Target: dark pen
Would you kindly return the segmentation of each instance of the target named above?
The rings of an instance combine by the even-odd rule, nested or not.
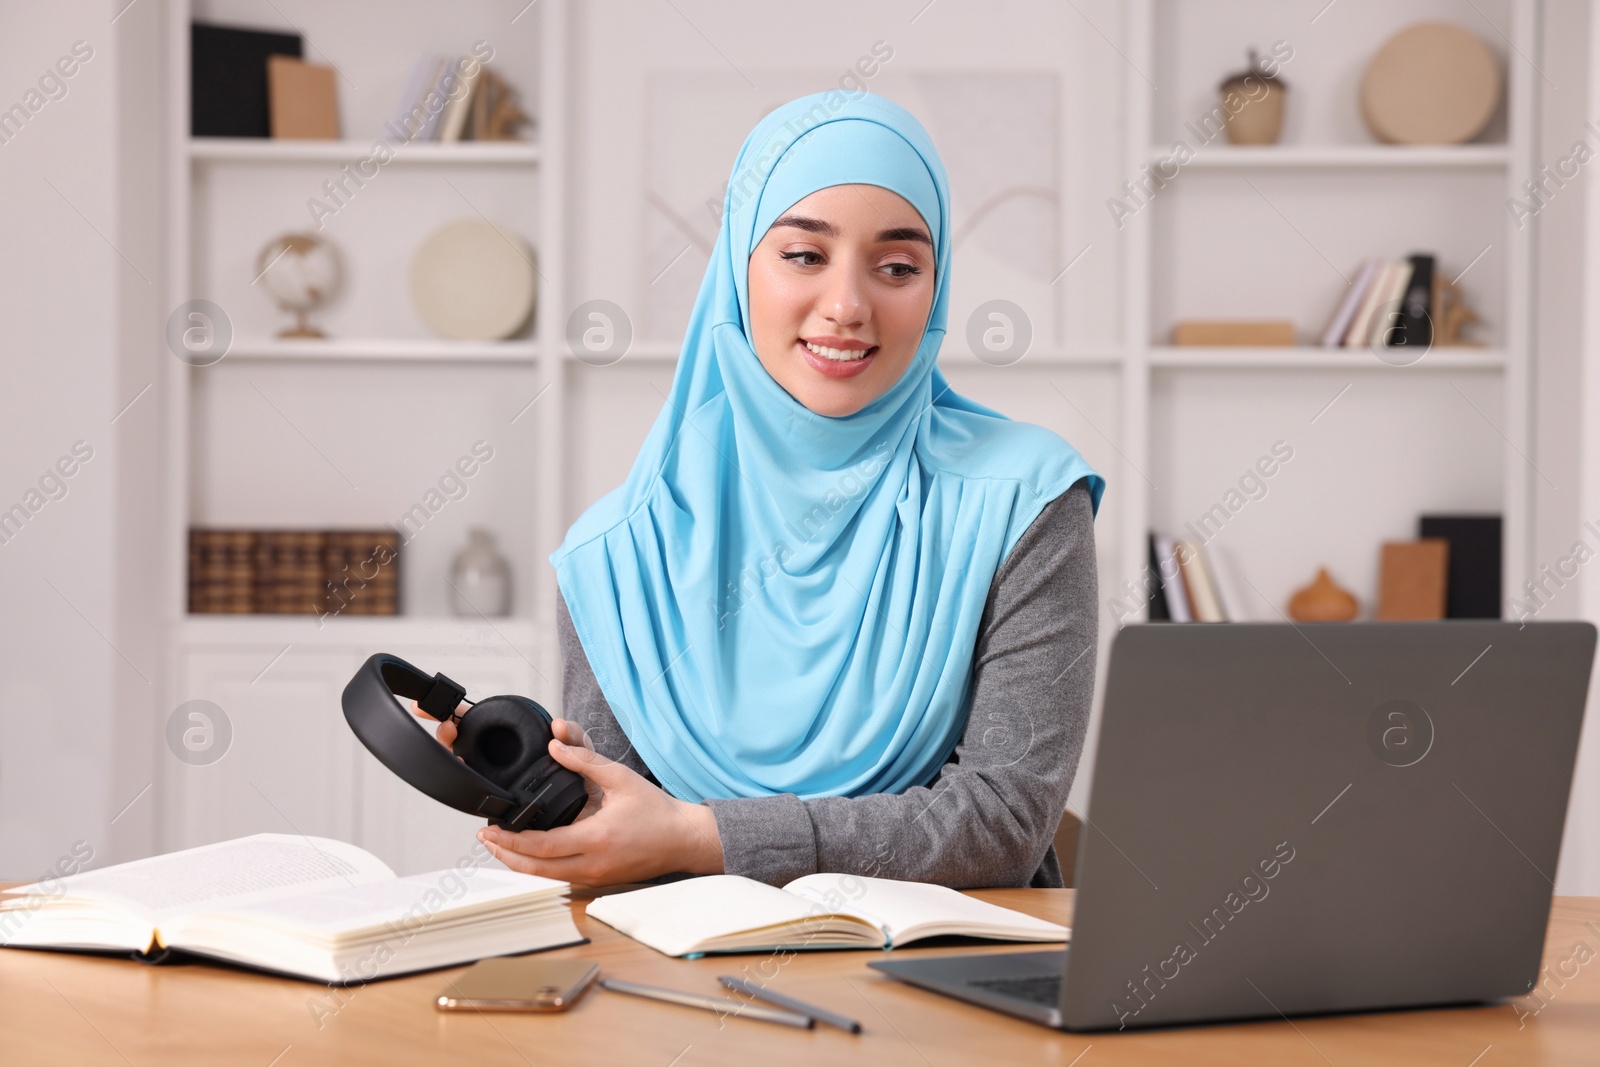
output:
[[[850,1033],[862,1033],[862,1026],[858,1021],[753,984],[736,976],[724,975],[719,977],[719,981],[727,988],[767,1002],[784,1009],[802,1014]]]
[[[601,979],[598,984],[608,990],[716,1012],[721,1016],[741,1016],[751,1019],[778,1023],[798,1028],[811,1029],[815,1021],[808,1014],[740,1004],[737,1010],[731,1010],[728,1000],[695,993],[668,989],[615,979]]]

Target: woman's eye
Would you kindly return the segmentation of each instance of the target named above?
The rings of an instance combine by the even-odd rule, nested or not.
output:
[[[807,250],[803,251],[785,252],[779,254],[783,260],[793,260],[803,257],[815,257],[814,261],[803,261],[802,265],[809,266],[819,265],[822,258],[821,254],[814,251]]]
[[[908,263],[897,262],[886,265],[884,269],[889,271],[892,278],[902,279],[921,274],[920,268]]]

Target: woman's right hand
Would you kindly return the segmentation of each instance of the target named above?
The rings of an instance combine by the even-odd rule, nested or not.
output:
[[[412,713],[429,724],[437,724],[436,739],[448,749],[453,750],[453,744],[458,732],[456,723],[448,719],[440,721],[421,709],[416,702],[413,702]],[[470,706],[464,700],[456,710],[457,715],[464,714]]]

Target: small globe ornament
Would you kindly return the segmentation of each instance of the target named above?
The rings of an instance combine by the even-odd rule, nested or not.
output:
[[[279,332],[279,338],[322,338],[327,335],[307,321],[308,314],[327,305],[341,288],[343,272],[339,255],[332,245],[313,234],[291,233],[276,237],[262,249],[256,263],[258,279],[280,308],[296,316],[296,324]]]

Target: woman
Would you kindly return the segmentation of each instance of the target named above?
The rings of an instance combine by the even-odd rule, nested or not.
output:
[[[575,824],[545,832],[484,829],[479,836],[508,868],[592,885],[644,880],[672,873],[732,873],[777,884],[820,870],[971,886],[1063,884],[1051,843],[1079,757],[1093,686],[1097,616],[1092,522],[1104,482],[1057,434],[1006,418],[951,391],[934,362],[946,331],[951,233],[946,175],[926,132],[906,110],[875,96],[851,101],[838,92],[801,98],[769,114],[745,140],[727,190],[721,225],[668,398],[624,483],[590,507],[555,553],[566,722],[558,722],[552,755],[588,779],[592,800]]]

